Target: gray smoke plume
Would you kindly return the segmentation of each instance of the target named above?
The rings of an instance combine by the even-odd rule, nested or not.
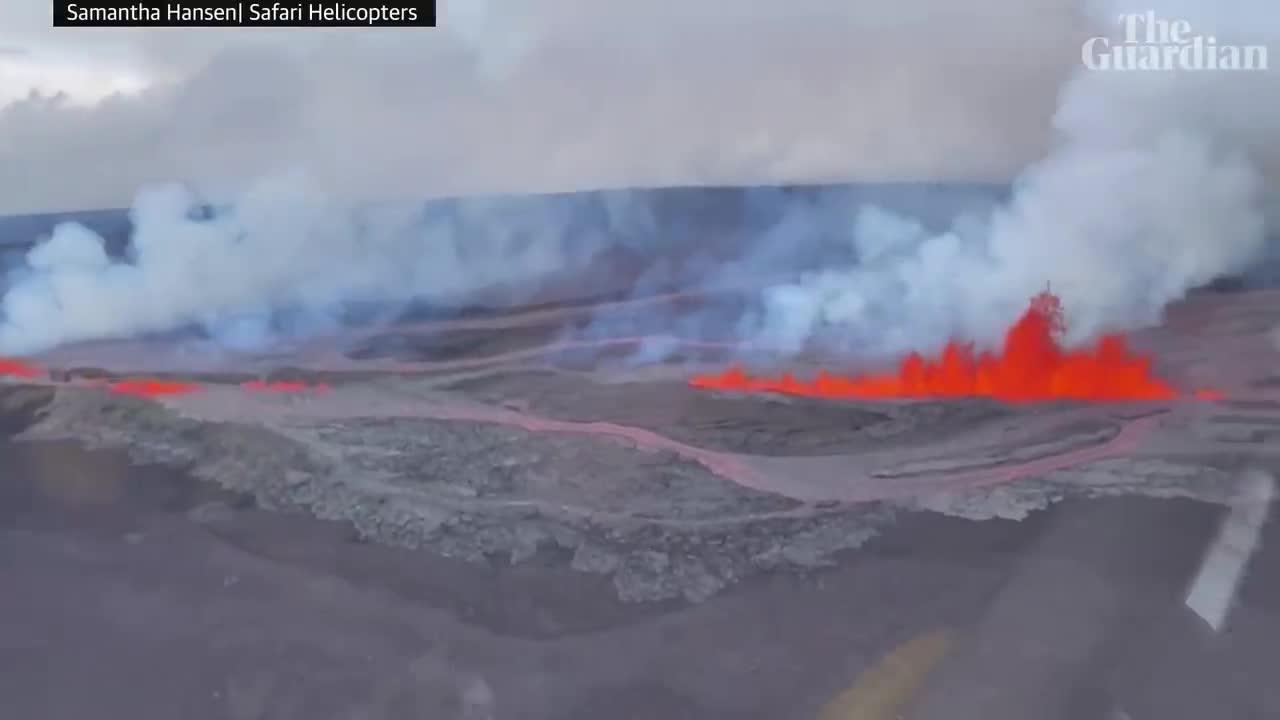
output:
[[[1068,308],[1070,340],[1079,340],[1102,330],[1130,328],[1154,322],[1163,308],[1195,286],[1246,268],[1261,255],[1276,194],[1280,96],[1277,72],[1100,72],[1080,68],[1062,90],[1054,125],[1057,136],[1046,158],[1030,167],[1015,181],[1013,199],[985,220],[933,235],[911,220],[871,208],[862,211],[850,234],[857,260],[807,274],[803,279],[766,290],[758,313],[745,319],[743,330],[755,343],[787,353],[814,342],[867,355],[936,348],[950,333],[991,342],[1033,295],[1049,284]],[[1120,1],[1089,3],[1099,27],[1118,31],[1117,16],[1154,9],[1159,18],[1188,20],[1196,32],[1216,36],[1219,44],[1263,44],[1280,50],[1280,12],[1265,2]]]
[[[295,176],[261,181],[222,207],[210,207],[181,185],[160,185],[141,192],[130,213],[133,227],[127,258],[110,258],[101,237],[78,223],[59,224],[48,238],[30,250],[1,301],[0,350],[27,354],[68,341],[125,337],[197,326],[227,345],[257,349],[274,339],[330,327],[346,319],[353,306],[366,305],[394,312],[412,300],[450,309],[469,303],[522,304],[550,277],[584,272],[602,252],[647,232],[642,207],[614,193],[460,200],[431,203],[347,204],[312,189]],[[590,283],[578,282],[579,289],[589,294]]]
[[[49,87],[29,98],[23,88],[0,96],[26,98],[0,109],[0,214],[128,206],[140,186],[179,180],[214,195],[239,195],[258,178],[299,171],[323,191],[346,198],[405,198],[571,191],[608,188],[813,182],[1004,181],[1042,150],[1055,90],[1079,52],[1073,0],[981,0],[959,12],[948,0],[919,0],[853,5],[842,0],[795,0],[784,7],[733,0],[658,0],[642,3],[602,3],[589,0],[442,0],[438,30],[132,30],[107,33],[48,28],[49,4],[43,0],[8,0],[0,5],[0,44],[29,48],[27,63],[47,53],[63,74],[106,66],[152,82],[145,91],[85,106]],[[12,81],[0,59],[0,86]]]

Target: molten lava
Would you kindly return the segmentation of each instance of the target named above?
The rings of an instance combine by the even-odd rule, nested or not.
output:
[[[31,378],[37,377],[45,373],[42,369],[17,359],[4,357],[0,357],[0,376]]]
[[[1150,359],[1131,351],[1123,335],[1107,334],[1090,347],[1064,351],[1058,340],[1063,327],[1061,305],[1056,297],[1047,291],[1034,298],[1026,311],[1007,331],[998,354],[984,353],[975,355],[971,345],[950,341],[939,357],[927,359],[914,352],[902,360],[895,374],[842,376],[820,371],[811,379],[799,379],[788,373],[775,377],[750,375],[739,365],[718,374],[698,375],[689,380],[692,386],[701,388],[771,392],[838,398],[884,399],[888,398],[985,396],[1010,401],[1065,399],[1105,401],[1173,398],[1179,394],[1167,383],[1151,375]],[[1215,398],[1214,391],[1199,391],[1197,397]]]
[[[91,379],[84,384],[105,387],[109,392],[145,397],[155,397],[193,393],[202,389],[203,385],[197,382],[172,379],[136,377],[117,380]],[[240,387],[248,391],[282,393],[310,392],[319,393],[331,390],[331,386],[323,382],[311,383],[300,380],[266,380],[258,379],[241,383]],[[11,377],[27,379],[37,378],[47,374],[44,369],[19,359],[0,356],[0,377]]]
[[[111,383],[108,388],[111,392],[146,397],[153,397],[191,393],[199,390],[201,386],[197,383],[182,381],[145,378],[123,380]]]

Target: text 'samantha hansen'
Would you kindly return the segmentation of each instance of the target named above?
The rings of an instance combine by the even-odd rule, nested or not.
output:
[[[316,0],[290,0],[282,2],[253,2],[241,0],[162,0],[140,1],[108,0],[53,0],[53,27],[393,27],[434,27],[436,23],[435,0],[371,0],[365,3]]]

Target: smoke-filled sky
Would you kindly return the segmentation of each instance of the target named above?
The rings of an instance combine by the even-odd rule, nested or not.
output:
[[[348,31],[55,31],[47,27],[47,0],[5,0],[0,9],[0,97],[16,98],[0,112],[0,212],[124,205],[151,181],[185,183],[142,193],[132,207],[135,231],[129,259],[110,259],[89,230],[67,224],[30,252],[0,299],[0,351],[35,351],[61,343],[202,325],[216,335],[261,339],[282,310],[323,317],[357,302],[405,303],[502,283],[528,291],[541,275],[583,267],[584,257],[620,243],[662,245],[646,218],[646,197],[625,194],[517,205],[467,203],[425,220],[413,207],[362,208],[344,200],[669,185],[902,180],[1015,180],[1008,204],[944,231],[833,195],[772,205],[768,222],[741,239],[741,257],[721,270],[749,283],[781,268],[798,271],[790,281],[767,282],[747,311],[730,323],[744,345],[793,352],[821,343],[863,356],[935,347],[950,334],[990,341],[1047,281],[1063,297],[1074,338],[1155,322],[1163,308],[1191,288],[1252,266],[1280,225],[1280,11],[1272,0],[901,0],[882,3],[800,0],[768,6],[740,1],[444,0],[440,30]],[[1080,42],[1093,33],[1118,31],[1117,14],[1151,10],[1228,44],[1269,44],[1274,68],[1266,72],[1095,72],[1082,67]],[[787,266],[790,248],[825,243],[817,267]],[[214,222],[194,221],[189,206],[211,197],[228,203]]]
[[[837,0],[749,3],[738,0],[443,0],[439,29],[218,31],[214,30],[52,29],[47,0],[6,0],[0,4],[0,103],[10,103],[0,115],[0,213],[125,205],[144,181],[180,179],[204,184],[301,169],[334,190],[362,193],[472,193],[754,181],[972,178],[1004,180],[1042,152],[1058,86],[1078,58],[1082,31],[1074,0],[901,0],[890,3],[853,3]]]

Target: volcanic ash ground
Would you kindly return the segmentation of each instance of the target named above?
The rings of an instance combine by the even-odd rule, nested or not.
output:
[[[839,553],[868,543],[895,515],[933,511],[978,520],[999,517],[1019,519],[1067,495],[1133,494],[1225,500],[1241,468],[1274,461],[1280,404],[1274,389],[1276,306],[1272,293],[1198,298],[1172,310],[1165,326],[1133,338],[1175,388],[1213,386],[1221,391],[1208,398],[1174,395],[1119,402],[1006,402],[998,398],[854,399],[690,387],[687,368],[674,365],[605,369],[601,364],[567,368],[558,353],[529,350],[472,353],[465,363],[438,361],[354,373],[355,360],[326,370],[293,356],[301,378],[281,385],[214,373],[180,382],[85,380],[86,371],[23,373],[0,390],[12,431],[25,441],[71,439],[94,446],[126,448],[139,460],[188,467],[198,476],[254,498],[260,506],[350,523],[363,538],[487,564],[553,563],[608,577],[624,601],[702,600],[754,573],[820,569]],[[126,347],[117,355],[94,350],[101,358],[156,359],[156,354]],[[449,333],[436,328],[432,338],[448,347]],[[204,508],[201,517],[217,519],[217,508]],[[494,336],[520,339],[498,328]],[[114,366],[111,378],[129,374]]]

